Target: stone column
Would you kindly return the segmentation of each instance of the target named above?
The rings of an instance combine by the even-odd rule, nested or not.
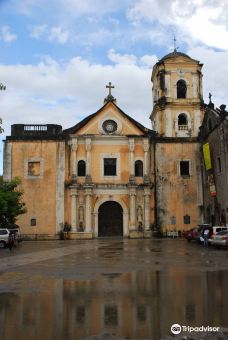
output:
[[[85,191],[85,196],[86,194],[85,201],[85,214],[86,212],[85,221],[85,232],[92,232],[92,223],[91,219],[92,201],[92,188],[86,188]]]
[[[91,151],[92,147],[91,142],[91,138],[86,138],[86,145],[85,143],[86,147],[86,181],[87,183],[92,181],[91,176]]]
[[[135,181],[134,164],[134,154],[135,146],[135,142],[133,138],[130,138],[129,140],[129,144],[130,160],[130,167],[129,165],[130,171],[130,176],[129,180],[130,182],[134,182]]]
[[[73,137],[71,141],[70,140],[71,148],[71,156],[72,162],[71,166],[72,176],[72,180],[75,181],[76,181],[77,175],[77,160],[76,153],[78,145],[77,144],[77,138]]]
[[[78,189],[75,188],[71,189],[71,222],[72,232],[76,232],[77,230],[77,190]]]
[[[130,197],[130,230],[136,230],[136,189],[137,188],[133,187],[131,188],[130,189],[130,193],[129,191]]]
[[[65,224],[64,223],[64,196],[65,188],[64,184],[65,178],[65,141],[59,141],[57,145],[56,164],[56,235],[61,229],[61,225]]]
[[[146,231],[150,231],[150,189],[148,188],[144,188],[144,211],[145,225],[145,229]]]
[[[148,157],[149,145],[149,141],[148,139],[144,139],[143,141],[144,157],[144,182],[146,179],[146,181],[150,180],[148,179],[149,171],[149,164]]]

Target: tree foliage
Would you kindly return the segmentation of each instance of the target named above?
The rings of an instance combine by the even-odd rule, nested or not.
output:
[[[25,204],[21,201],[23,193],[18,187],[20,183],[20,179],[19,178],[15,178],[11,181],[4,181],[0,176],[0,225],[3,226],[7,225],[9,223],[15,223],[16,218],[17,216],[26,212]]]

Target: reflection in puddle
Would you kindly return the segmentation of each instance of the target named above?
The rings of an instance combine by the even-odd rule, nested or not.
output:
[[[228,327],[228,307],[226,303],[228,299],[228,276],[226,271],[210,272],[193,272],[189,273],[184,270],[177,270],[170,268],[161,272],[159,271],[148,272],[142,271],[126,273],[101,274],[98,280],[83,280],[79,281],[58,279],[44,279],[38,276],[28,283],[25,274],[19,278],[19,284],[15,284],[13,293],[0,293],[0,340],[21,339],[44,340],[48,339],[63,340],[82,339],[87,336],[107,333],[119,335],[132,339],[159,339],[163,336],[170,334],[170,326],[175,323],[186,325],[199,326],[204,325]],[[32,287],[35,281],[36,290]]]

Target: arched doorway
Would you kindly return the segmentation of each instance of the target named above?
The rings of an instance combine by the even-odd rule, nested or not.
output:
[[[114,201],[107,201],[100,205],[98,212],[98,237],[119,236],[123,236],[123,210],[120,204]]]

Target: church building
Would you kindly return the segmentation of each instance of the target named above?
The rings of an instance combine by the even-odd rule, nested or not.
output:
[[[202,96],[202,64],[183,53],[175,50],[157,62],[153,68],[151,80],[152,84],[153,109],[150,117],[151,129],[146,128],[119,108],[113,95],[111,82],[107,87],[109,92],[101,108],[72,127],[65,130],[59,125],[52,124],[42,125],[14,124],[11,128],[11,136],[7,136],[4,145],[4,180],[10,180],[15,177],[21,177],[21,186],[24,192],[23,198],[27,208],[26,214],[19,216],[17,222],[21,227],[21,233],[25,236],[33,238],[56,238],[67,222],[71,227],[69,238],[81,239],[115,236],[135,238],[139,237],[150,238],[157,232],[174,231],[182,231],[203,222],[203,200],[202,193],[200,145],[198,135],[204,114],[204,108]]]

